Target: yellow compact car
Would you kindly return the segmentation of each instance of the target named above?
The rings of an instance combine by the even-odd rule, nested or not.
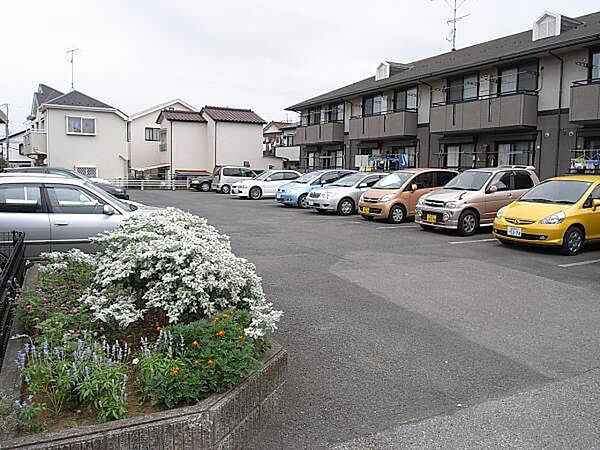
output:
[[[534,244],[559,247],[564,255],[577,255],[585,243],[600,239],[600,176],[578,175],[551,178],[534,187],[514,202],[498,211],[493,227],[494,236],[502,242]]]

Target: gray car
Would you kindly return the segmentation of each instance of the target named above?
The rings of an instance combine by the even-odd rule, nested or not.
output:
[[[361,194],[371,187],[378,181],[388,174],[382,173],[371,173],[357,172],[346,176],[329,185],[310,192],[307,198],[307,203],[309,207],[313,207],[319,212],[334,211],[341,215],[350,215],[356,213],[357,209],[357,205]]]
[[[101,189],[91,182],[52,175],[0,174],[0,232],[21,231],[25,233],[26,257],[37,257],[43,252],[54,251],[66,251],[75,247],[87,252],[94,251],[89,238],[103,231],[114,229],[126,216],[152,210],[144,205],[120,200]]]

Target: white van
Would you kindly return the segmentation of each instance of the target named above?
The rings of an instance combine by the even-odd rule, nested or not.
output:
[[[219,193],[229,194],[231,191],[231,186],[241,181],[251,179],[258,175],[258,173],[251,169],[246,167],[234,166],[216,166],[213,173],[212,189]]]

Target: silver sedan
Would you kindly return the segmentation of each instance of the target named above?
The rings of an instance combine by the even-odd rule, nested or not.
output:
[[[43,252],[54,251],[65,251],[76,247],[87,252],[93,251],[90,237],[102,232],[113,229],[128,215],[142,213],[152,209],[143,205],[117,199],[89,181],[60,177],[52,175],[41,175],[8,174],[0,176],[0,232],[21,231],[25,233],[26,257],[37,257]]]
[[[334,211],[341,215],[349,215],[353,214],[357,211],[356,206],[358,203],[360,195],[366,190],[371,187],[381,178],[388,174],[382,173],[371,173],[357,172],[346,176],[331,184],[321,188],[311,191],[307,198],[307,203],[309,207],[313,207],[319,212]]]

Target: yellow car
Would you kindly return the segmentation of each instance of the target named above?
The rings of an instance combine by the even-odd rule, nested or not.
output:
[[[494,236],[504,243],[521,243],[560,247],[563,254],[577,255],[585,243],[600,239],[600,176],[578,175],[551,178],[534,187],[517,200],[498,211],[493,227]]]

